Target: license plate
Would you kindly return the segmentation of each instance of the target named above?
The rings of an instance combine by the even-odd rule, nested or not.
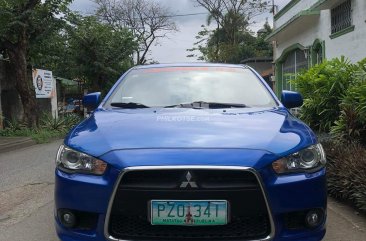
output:
[[[228,208],[227,201],[222,200],[216,201],[204,201],[174,200],[151,200],[151,225],[177,225],[198,226],[219,225],[223,225],[227,224],[227,218]]]

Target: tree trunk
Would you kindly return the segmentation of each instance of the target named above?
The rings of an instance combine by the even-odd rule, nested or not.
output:
[[[219,62],[219,58],[220,42],[220,35],[219,30],[220,32],[220,26],[219,22],[217,22],[217,26],[216,30],[217,34],[216,44],[215,57],[215,62]]]
[[[27,60],[26,56],[27,50],[27,42],[25,36],[20,41],[7,51],[9,56],[10,63],[12,66],[13,73],[16,81],[15,86],[20,96],[24,111],[24,120],[28,127],[36,127],[38,124],[38,111],[36,101],[35,91],[31,80],[28,76],[27,71]]]

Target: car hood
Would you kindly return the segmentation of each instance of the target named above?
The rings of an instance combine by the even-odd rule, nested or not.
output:
[[[312,144],[316,142],[315,136],[307,126],[290,114],[286,109],[280,107],[271,109],[247,108],[238,108],[225,110],[205,109],[186,109],[182,108],[160,109],[116,109],[108,110],[100,109],[96,111],[88,118],[75,127],[65,139],[65,144],[75,149],[97,157],[112,151],[119,150],[150,149],[237,149],[260,150],[282,156]]]

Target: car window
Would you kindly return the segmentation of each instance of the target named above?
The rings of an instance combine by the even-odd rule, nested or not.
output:
[[[107,102],[107,104],[114,103],[139,103],[151,107],[160,107],[200,101],[208,102],[244,104],[250,107],[272,107],[276,106],[276,102],[268,91],[258,78],[251,70],[239,67],[161,67],[159,68],[152,68],[132,70],[115,90]]]

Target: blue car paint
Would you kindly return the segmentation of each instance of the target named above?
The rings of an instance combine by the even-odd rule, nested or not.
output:
[[[57,234],[61,240],[106,240],[104,236],[104,223],[110,197],[119,174],[125,167],[178,165],[243,166],[255,169],[261,177],[275,224],[275,240],[281,241],[296,240],[321,240],[325,233],[325,224],[313,230],[297,231],[286,230],[283,226],[281,214],[289,212],[317,208],[326,209],[326,181],[324,168],[314,173],[306,173],[282,175],[276,175],[270,165],[273,161],[317,143],[316,137],[309,127],[291,115],[260,76],[252,70],[278,103],[277,108],[235,108],[226,110],[210,109],[197,110],[193,109],[104,109],[103,105],[115,88],[120,84],[127,73],[120,78],[92,115],[70,131],[64,142],[67,146],[101,159],[109,164],[105,174],[101,176],[94,176],[82,174],[68,174],[56,169],[55,196],[55,208],[66,208],[97,213],[99,214],[97,229],[91,231],[71,230],[62,226],[55,216]],[[168,120],[173,117],[178,117],[191,116],[210,119],[207,121],[183,121],[178,123]],[[177,65],[153,65],[136,68],[154,68]],[[217,65],[213,66],[239,67],[236,65]],[[186,64],[178,66],[198,66],[195,64]]]
[[[217,148],[221,147],[230,148],[265,149],[281,157],[301,149],[307,145],[311,145],[316,143],[315,137],[310,134],[307,127],[288,113],[285,108],[267,109],[254,109],[254,108],[222,110],[213,109],[201,110],[180,108],[176,109],[152,109],[134,109],[126,110],[122,109],[104,110],[98,110],[89,118],[84,121],[73,130],[71,135],[65,140],[65,144],[70,147],[89,154],[93,156],[98,157],[111,150],[142,148],[193,148],[197,147],[208,148]],[[179,117],[183,118],[189,116],[199,117],[210,121],[179,121]],[[177,129],[177,121],[168,121],[175,117],[180,125]],[[104,144],[95,145],[97,141]]]
[[[281,95],[281,100],[285,107],[288,108],[293,108],[304,105],[303,104],[303,100],[302,96],[298,93],[297,92],[284,90]]]
[[[82,103],[84,107],[92,108],[95,109],[98,105],[100,101],[101,92],[94,92],[96,93],[89,94],[83,98]]]

